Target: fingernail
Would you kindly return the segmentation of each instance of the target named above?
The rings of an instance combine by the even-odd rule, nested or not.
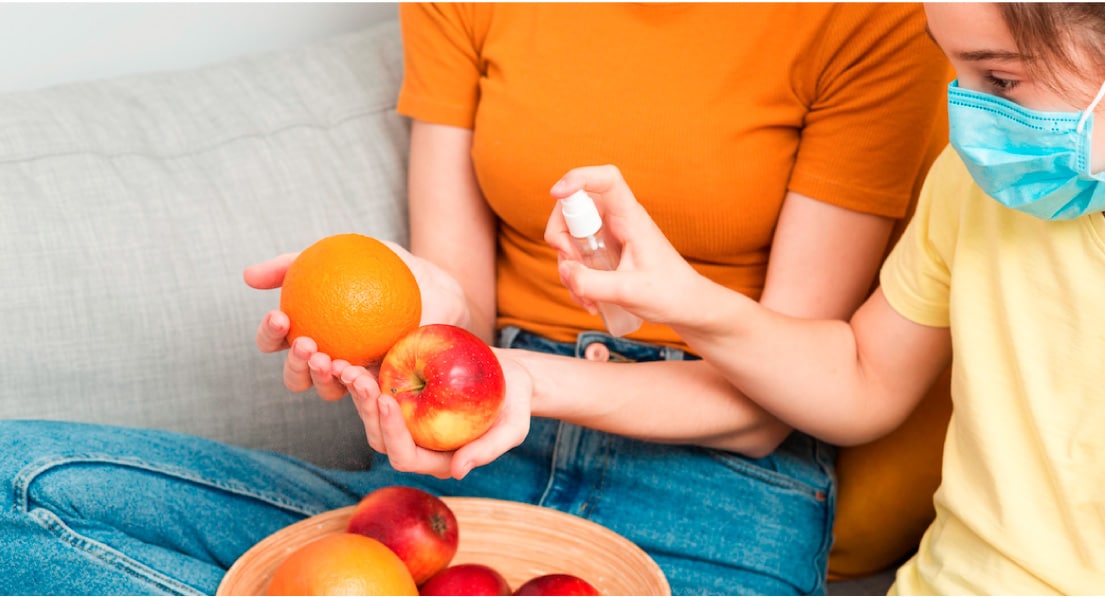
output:
[[[567,183],[562,179],[557,181],[550,190],[551,193],[556,194],[562,193],[566,191]]]
[[[456,476],[457,480],[461,480],[472,470],[473,466],[473,462],[467,460],[460,468],[459,473],[457,477]]]

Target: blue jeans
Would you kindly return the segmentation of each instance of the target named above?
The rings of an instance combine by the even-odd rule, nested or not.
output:
[[[397,472],[379,455],[369,471],[326,470],[283,455],[240,448],[169,432],[46,421],[1,421],[0,431],[0,594],[213,594],[226,569],[250,546],[281,528],[313,514],[352,504],[375,487],[397,484],[417,486],[441,495],[481,496],[539,504],[575,514],[613,529],[643,547],[665,570],[675,594],[823,594],[834,504],[833,449],[797,432],[769,457],[754,460],[719,450],[643,442],[546,419],[535,419],[525,443],[488,465],[475,469],[461,482]],[[587,332],[574,344],[557,343],[508,327],[500,344],[579,356],[591,342],[601,342],[616,360],[695,358],[673,350]]]

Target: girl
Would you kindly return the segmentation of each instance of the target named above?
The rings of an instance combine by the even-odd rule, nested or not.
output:
[[[779,418],[823,440],[845,444],[862,442],[896,427],[954,352],[952,419],[946,441],[942,486],[935,497],[937,513],[916,554],[898,572],[894,590],[903,594],[1019,594],[1100,593],[1105,584],[1105,389],[1098,377],[1105,355],[1102,309],[1105,304],[1105,192],[1105,127],[1095,127],[1095,112],[1105,91],[1105,4],[958,4],[926,5],[929,32],[951,61],[959,77],[947,90],[952,143],[931,169],[917,213],[881,271],[881,286],[849,321],[790,318],[700,277],[671,247],[612,167],[572,170],[552,188],[556,198],[582,188],[601,199],[611,231],[626,244],[619,272],[593,272],[574,262],[561,216],[551,216],[546,237],[565,259],[560,268],[563,281],[581,303],[616,302],[649,321],[670,323],[693,350],[720,368],[731,381]]]

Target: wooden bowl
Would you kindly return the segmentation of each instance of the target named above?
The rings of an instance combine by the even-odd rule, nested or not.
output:
[[[644,551],[622,536],[600,525],[557,510],[526,504],[492,499],[443,497],[458,519],[459,539],[458,551],[451,564],[480,563],[499,570],[514,589],[532,577],[553,573],[569,573],[588,581],[605,595],[671,595],[669,584],[660,568]],[[260,541],[237,560],[220,583],[216,595],[263,595],[274,570],[292,551],[319,537],[344,531],[355,505],[317,515],[291,525]]]

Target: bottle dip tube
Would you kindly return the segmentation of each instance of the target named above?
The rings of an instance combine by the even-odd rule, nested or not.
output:
[[[614,239],[609,237],[603,227],[601,218],[591,197],[580,189],[561,201],[561,209],[570,233],[580,254],[582,262],[591,269],[612,271],[616,269],[620,259],[620,246]],[[607,331],[614,336],[623,336],[639,329],[642,324],[642,320],[617,305],[599,302],[598,307]]]

